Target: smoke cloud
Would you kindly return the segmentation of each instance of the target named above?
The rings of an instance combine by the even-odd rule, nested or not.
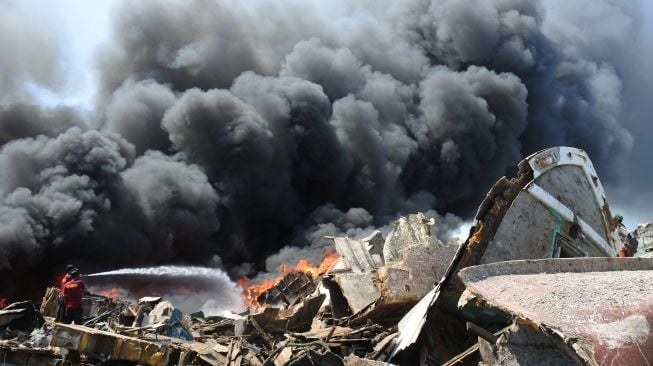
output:
[[[17,139],[46,135],[53,138],[69,128],[76,126],[83,128],[88,124],[83,114],[73,108],[62,106],[49,107],[40,105],[32,90],[40,88],[56,91],[62,88],[64,83],[65,67],[60,36],[47,29],[54,26],[53,21],[46,19],[38,19],[27,2],[4,1],[0,7],[0,51],[3,55],[0,59],[0,146]]]
[[[58,88],[63,81],[63,53],[60,43],[62,41],[56,33],[47,30],[54,23],[46,18],[39,22],[30,5],[24,2],[3,1],[0,11],[0,46],[3,56],[0,62],[0,87],[2,91],[1,97],[3,102],[9,101],[13,102],[20,101],[30,96],[29,89],[30,85],[37,84],[50,88]]]
[[[170,89],[151,80],[144,80],[137,82],[127,81],[113,93],[106,111],[106,129],[117,133],[134,145],[137,155],[141,155],[147,150],[169,151],[171,143],[167,133],[162,129],[161,120],[166,110],[172,106],[176,99],[173,93]]]
[[[280,5],[269,1],[195,0],[180,2],[152,0],[120,3],[114,11],[112,37],[98,52],[96,108],[89,114],[70,106],[41,105],[33,87],[55,90],[62,81],[63,43],[46,28],[15,23],[25,8],[14,4],[0,8],[0,45],[0,87],[0,296],[37,296],[67,261],[89,271],[163,264],[190,264],[222,267],[234,276],[251,276],[304,256],[317,261],[328,244],[324,235],[363,236],[400,215],[425,210],[441,224],[445,236],[471,216],[490,185],[525,156],[547,146],[570,145],[587,150],[606,185],[628,197],[637,194],[645,185],[625,189],[624,171],[650,183],[650,173],[632,167],[651,151],[648,143],[637,136],[650,136],[650,124],[644,121],[651,94],[649,57],[651,49],[642,33],[647,23],[641,14],[646,2],[530,0],[434,1],[415,0],[400,2],[337,1],[332,3],[290,1]]]

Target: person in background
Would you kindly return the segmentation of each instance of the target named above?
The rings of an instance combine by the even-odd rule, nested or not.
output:
[[[619,257],[632,257],[636,253],[638,246],[638,241],[631,234],[627,229],[623,223],[624,216],[620,214],[614,215],[614,220],[619,237],[623,245],[619,253]]]
[[[82,307],[82,296],[85,291],[85,285],[83,281],[81,281],[79,271],[75,269],[70,274],[71,277],[69,281],[65,283],[63,290],[65,305],[65,312],[64,323],[69,324],[73,323],[78,324],[82,324],[82,316],[83,312]]]
[[[56,320],[58,322],[64,321],[65,313],[65,302],[63,293],[64,287],[67,282],[71,280],[71,273],[78,269],[74,265],[68,264],[65,268],[66,273],[61,281],[60,288],[60,293],[58,297],[59,311],[58,309]]]

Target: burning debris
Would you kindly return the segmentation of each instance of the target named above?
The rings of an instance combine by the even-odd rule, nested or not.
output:
[[[184,314],[171,303],[158,295],[139,299],[138,304],[114,299],[115,291],[84,297],[84,324],[72,325],[56,323],[58,288],[47,289],[38,313],[29,302],[12,304],[0,312],[0,325],[4,340],[0,342],[0,355],[13,365],[48,364],[64,360],[70,364],[101,364],[113,361],[156,366],[171,365],[428,365],[439,364],[530,365],[536,361],[554,365],[600,364],[600,359],[639,365],[652,358],[653,294],[653,258],[615,258],[621,244],[599,181],[584,151],[563,147],[545,150],[521,161],[517,178],[499,180],[480,206],[469,237],[463,244],[452,240],[442,241],[437,222],[421,213],[408,215],[394,222],[385,236],[378,230],[364,238],[330,237],[336,252],[327,252],[319,266],[302,259],[293,267],[281,267],[279,277],[257,284],[238,281],[249,304],[248,311],[208,316],[200,312]],[[648,226],[640,227],[635,235],[648,245]],[[171,271],[143,269],[139,272]],[[606,258],[563,258],[593,256]]]
[[[294,267],[289,267],[283,264],[279,269],[280,275],[273,279],[268,279],[258,284],[250,284],[247,280],[242,278],[237,281],[238,285],[242,287],[248,306],[253,307],[259,307],[265,304],[276,303],[283,301],[287,304],[291,303],[289,297],[294,298],[303,295],[307,295],[315,290],[314,280],[326,272],[335,264],[339,257],[336,252],[329,250],[324,253],[322,262],[317,266],[312,264],[305,259],[300,259]]]
[[[305,272],[297,271],[286,273],[276,284],[256,297],[255,303],[259,305],[272,305],[284,303],[287,305],[291,305],[291,303],[298,298],[307,296],[314,292],[316,288],[315,282],[311,275]]]

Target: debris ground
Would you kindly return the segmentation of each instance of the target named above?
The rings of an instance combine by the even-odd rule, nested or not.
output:
[[[273,366],[462,365],[601,364],[605,361],[630,365],[647,364],[653,357],[653,258],[613,258],[621,247],[601,185],[587,156],[580,150],[563,147],[544,150],[520,162],[518,177],[498,181],[480,206],[466,242],[441,241],[435,220],[420,213],[399,217],[385,237],[379,230],[362,239],[331,238],[337,254],[318,269],[286,271],[280,278],[263,286],[250,286],[244,294],[251,306],[244,313],[207,316],[201,313],[184,314],[164,298],[153,296],[139,299],[138,304],[91,294],[84,299],[84,325],[57,323],[59,288],[48,288],[38,310],[28,301],[11,304],[0,311],[0,365],[258,365]],[[650,224],[637,229],[643,253],[649,253]],[[566,189],[569,178],[578,184],[572,189]]]

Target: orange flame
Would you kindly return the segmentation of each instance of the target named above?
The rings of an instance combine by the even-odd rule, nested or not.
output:
[[[313,279],[317,279],[321,275],[328,272],[338,259],[339,255],[334,250],[326,250],[323,256],[323,260],[318,267],[305,259],[300,259],[294,267],[289,267],[286,265],[281,265],[280,268],[281,275],[273,279],[264,280],[261,284],[251,284],[245,279],[241,278],[236,281],[237,285],[243,288],[243,292],[247,302],[250,307],[259,307],[264,306],[256,301],[260,295],[269,289],[279,284],[285,275],[291,272],[303,272],[309,274]]]
[[[66,276],[66,272],[63,272],[56,275],[56,286],[59,288],[63,287],[62,286],[62,282],[65,276]]]
[[[322,262],[318,268],[318,274],[322,274],[327,273],[340,257],[337,252],[336,252],[332,250],[327,250],[324,254]]]
[[[8,307],[8,301],[6,299],[2,298],[0,298],[0,309],[2,309],[6,307],[7,305]]]
[[[99,291],[99,294],[104,297],[112,299],[112,301],[119,301],[121,297],[121,290],[118,288],[112,288],[109,290],[105,290]]]

